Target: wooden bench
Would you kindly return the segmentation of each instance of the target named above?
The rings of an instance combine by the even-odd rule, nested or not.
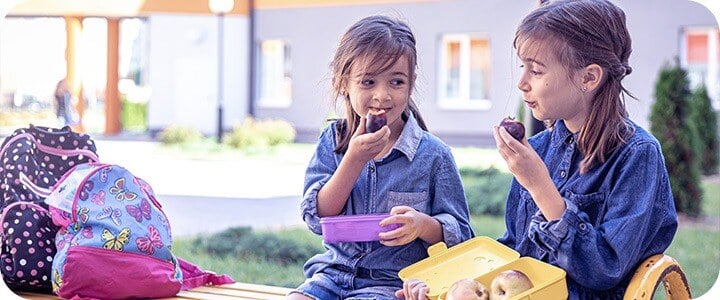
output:
[[[205,286],[196,288],[178,293],[175,297],[163,298],[169,300],[175,299],[180,300],[190,299],[211,300],[248,299],[262,300],[283,299],[292,289],[288,288],[264,285],[244,283],[233,283],[229,284],[216,286]],[[26,293],[18,294],[23,298],[32,300],[59,299],[57,296],[50,294]]]

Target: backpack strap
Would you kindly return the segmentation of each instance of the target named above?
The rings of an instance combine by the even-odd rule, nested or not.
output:
[[[0,155],[6,151],[7,147],[17,140],[21,138],[27,138],[31,140],[37,147],[40,151],[58,156],[79,156],[83,155],[87,157],[91,160],[95,162],[99,162],[98,156],[93,152],[89,150],[83,149],[61,149],[48,146],[41,143],[30,133],[23,133],[15,136],[5,143],[4,147],[0,151]]]
[[[236,282],[233,278],[225,274],[220,275],[210,271],[203,270],[198,266],[179,257],[176,257],[181,269],[183,278],[181,290],[187,290],[201,286],[212,285],[219,285],[232,283]]]

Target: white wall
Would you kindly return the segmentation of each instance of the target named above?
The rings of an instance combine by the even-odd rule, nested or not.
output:
[[[188,125],[196,128],[208,135],[216,135],[217,127],[218,63],[218,19],[213,16],[159,15],[148,18],[150,57],[149,75],[152,94],[148,109],[148,125],[151,130],[158,130],[172,124]],[[244,119],[247,111],[247,35],[247,18],[224,17],[224,37],[224,128],[230,128],[233,123]]]

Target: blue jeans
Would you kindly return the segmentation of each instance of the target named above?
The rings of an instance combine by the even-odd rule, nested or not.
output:
[[[321,300],[341,299],[370,300],[398,299],[394,296],[394,292],[402,288],[402,282],[395,277],[372,270],[361,268],[352,270],[344,266],[334,265],[314,273],[312,277],[309,278],[294,291],[314,299]]]

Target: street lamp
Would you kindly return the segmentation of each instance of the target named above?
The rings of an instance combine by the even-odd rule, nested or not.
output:
[[[223,96],[224,92],[223,85],[223,61],[224,57],[223,53],[224,31],[224,15],[231,11],[234,6],[234,0],[209,0],[208,4],[210,11],[218,16],[218,59],[217,57],[218,65],[218,85],[217,118],[217,142],[222,144],[223,124]]]

